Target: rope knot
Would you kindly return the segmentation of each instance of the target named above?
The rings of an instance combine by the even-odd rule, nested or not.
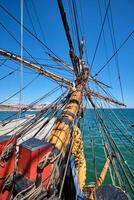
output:
[[[10,159],[13,154],[15,147],[16,146],[15,143],[9,143],[4,149],[0,157],[0,161],[6,162]]]

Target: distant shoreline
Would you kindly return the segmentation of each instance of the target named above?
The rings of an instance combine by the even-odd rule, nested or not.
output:
[[[46,104],[38,104],[34,105],[30,110],[30,108],[28,104],[23,104],[19,105],[18,103],[11,104],[13,103],[10,103],[6,104],[1,104],[0,107],[0,112],[9,112],[7,111],[19,112],[21,108],[22,113],[24,111],[39,111],[46,107]]]
[[[0,112],[20,112],[19,110],[0,110]],[[21,112],[23,112],[23,111],[26,112],[36,112],[37,111],[37,112],[42,110],[25,110],[26,111],[22,110]]]
[[[5,108],[0,108],[0,112],[20,112],[20,110],[18,109],[13,108],[9,108],[3,109]],[[29,110],[31,109],[26,110],[22,109],[21,112],[38,112],[42,110],[43,109],[33,109]],[[118,110],[119,109],[125,109],[123,110],[128,109],[134,109],[134,108],[98,108],[98,110],[105,109],[109,109],[107,110],[112,109]],[[89,109],[93,110],[93,108],[86,108]]]

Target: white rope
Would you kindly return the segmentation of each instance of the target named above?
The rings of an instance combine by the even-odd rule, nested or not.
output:
[[[21,117],[21,109],[22,99],[22,95],[23,81],[23,63],[21,63],[20,66],[20,94],[19,98],[20,112],[19,117]],[[21,12],[21,59],[23,59],[23,10],[24,12],[23,7],[23,2],[24,4],[23,0],[21,0],[20,6]]]

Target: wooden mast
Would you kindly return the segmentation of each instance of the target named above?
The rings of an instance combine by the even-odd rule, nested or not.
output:
[[[46,70],[39,65],[32,63],[29,61],[25,59],[23,59],[19,56],[3,49],[0,49],[0,55],[2,55],[8,57],[21,63],[22,63],[30,68],[31,68],[39,72],[39,73],[44,75],[57,81],[59,81],[68,85],[71,86],[73,85],[72,81],[71,81],[56,74],[48,71],[49,70]]]
[[[51,132],[51,136],[49,141],[54,144],[60,151],[64,145],[64,152],[66,151],[66,147],[68,142],[70,138],[71,131],[71,127],[74,125],[74,121],[80,107],[80,103],[82,99],[83,94],[85,85],[88,80],[88,69],[86,68],[84,68],[82,76],[82,79],[76,85],[75,91],[73,91],[71,95],[68,103],[63,111],[63,113],[57,121],[53,128]]]

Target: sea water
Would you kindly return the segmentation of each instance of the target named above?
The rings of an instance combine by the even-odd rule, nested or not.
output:
[[[116,143],[124,158],[126,163],[130,166],[131,169],[134,173],[134,152],[134,138],[134,128],[130,125],[134,123],[134,109],[99,109],[96,111],[100,114],[99,115],[104,122],[108,128],[112,137]],[[94,110],[90,109],[86,109],[84,113],[84,116],[81,122],[81,130],[84,143],[84,151],[86,160],[87,170],[87,177],[86,182],[87,184],[94,183],[95,181],[94,164],[93,160],[95,159],[96,163],[96,167],[97,177],[98,177],[103,167],[104,163],[106,160],[106,158],[104,150],[104,144],[102,138],[100,127],[97,119]],[[8,111],[2,112],[4,111],[0,112],[0,121],[6,120],[8,118],[14,119],[19,116],[19,112]],[[110,173],[108,172],[106,176],[106,178],[105,183],[106,183],[110,184],[111,182]],[[26,114],[35,114],[38,112],[31,111],[23,113],[21,117],[25,117]],[[116,176],[113,172],[113,176],[116,181]],[[94,150],[94,153],[95,157],[93,157],[92,151]],[[127,183],[125,180],[124,183],[127,187]],[[130,178],[132,182],[134,181],[130,176]],[[91,144],[93,144],[94,148],[93,149]],[[125,167],[126,174],[127,173],[128,173],[126,169]],[[124,176],[124,174],[121,175]],[[90,142],[92,141],[93,143]],[[130,143],[131,140],[131,145]]]
[[[127,175],[132,183],[133,184],[134,184],[134,180],[128,170],[126,166],[126,164],[128,164],[133,174],[134,172],[134,127],[131,126],[131,124],[134,124],[134,109],[99,109],[96,111],[100,114],[99,115],[108,129],[109,132],[108,135],[109,138],[109,134],[111,135],[118,148],[122,155],[124,159],[124,161],[120,160],[124,167],[124,171]],[[96,173],[97,177],[99,176],[106,160],[104,144],[104,140],[106,145],[108,145],[106,134],[103,134],[103,140],[102,137],[102,131],[95,113],[94,110],[88,109],[87,109],[81,124],[81,127],[84,144],[84,149],[87,167],[87,177],[86,182],[87,184],[94,183],[95,181],[94,162],[95,159],[96,165]],[[117,169],[119,172],[123,182],[121,183],[121,187],[125,187],[129,194],[131,195],[132,199],[134,199],[134,197],[129,186],[128,187],[128,183],[124,177],[125,175],[122,171],[120,166],[117,161],[116,158],[114,158],[117,165]],[[111,178],[109,171],[108,172],[106,176],[105,181],[106,184],[110,184],[112,183]],[[119,185],[117,183],[117,178],[115,173],[112,167],[110,167],[111,169],[113,178],[115,182],[115,185]],[[112,153],[113,149],[110,149],[110,153]],[[92,152],[94,152],[94,157],[92,153]],[[118,153],[116,149],[117,154],[119,154],[119,151]],[[94,148],[91,147],[94,146]]]
[[[22,112],[20,115],[20,112],[16,111],[0,111],[0,121],[6,120],[19,118],[21,114],[21,118],[23,118],[27,115],[35,114],[39,112],[37,111],[32,111]]]

